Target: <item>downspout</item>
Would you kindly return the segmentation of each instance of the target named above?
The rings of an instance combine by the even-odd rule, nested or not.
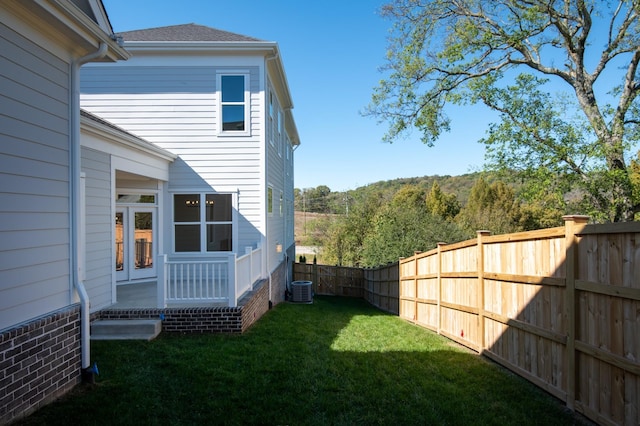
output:
[[[96,368],[90,367],[90,303],[88,294],[80,274],[80,253],[81,233],[80,226],[82,222],[80,217],[81,211],[81,193],[80,189],[81,169],[80,116],[80,85],[79,72],[82,65],[91,61],[102,58],[106,55],[108,48],[107,43],[101,42],[97,51],[71,61],[70,78],[69,127],[70,141],[70,204],[71,216],[70,220],[71,270],[73,285],[80,299],[81,343],[81,363],[82,379],[91,383],[95,381]]]

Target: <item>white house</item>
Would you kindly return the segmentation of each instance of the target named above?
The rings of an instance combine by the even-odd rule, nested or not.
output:
[[[294,255],[293,220],[293,151],[299,144],[288,85],[277,44],[191,24],[114,35],[100,0],[7,0],[0,3],[0,218],[0,423],[8,422],[33,410],[72,388],[83,374],[91,380],[89,322],[111,318],[161,318],[163,331],[242,332],[273,305],[283,301]],[[102,66],[123,59],[123,66]]]
[[[89,367],[88,335],[89,303],[81,278],[81,202],[79,75],[80,66],[91,61],[113,61],[126,59],[130,56],[112,37],[112,30],[101,2],[96,0],[3,0],[0,5],[0,423],[6,423],[61,395],[80,381],[81,370]]]
[[[96,310],[117,302],[124,286],[152,286],[156,308],[175,307],[182,305],[236,307],[241,297],[263,279],[267,279],[268,303],[282,302],[294,255],[293,214],[293,151],[300,141],[291,111],[293,106],[279,50],[277,44],[194,24],[187,24],[117,34],[132,57],[123,64],[92,64],[83,68],[81,79],[81,108],[176,156],[168,165],[168,176],[155,176],[146,172],[144,162],[121,157],[117,162],[105,158],[105,164],[110,162],[112,203],[109,207],[117,225],[113,234],[112,299],[101,297]],[[103,293],[105,286],[101,283],[87,289],[93,301]]]

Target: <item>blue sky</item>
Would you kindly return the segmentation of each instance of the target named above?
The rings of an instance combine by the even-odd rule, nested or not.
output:
[[[329,0],[305,2],[294,0],[102,0],[115,32],[180,24],[195,23],[279,43],[294,103],[294,115],[302,143],[295,153],[295,188],[308,188],[326,184],[332,191],[343,191],[383,180],[431,175],[457,175],[479,170],[483,165],[484,147],[476,141],[485,135],[488,122],[486,109],[479,107],[458,108],[450,111],[452,131],[441,136],[435,147],[428,147],[420,142],[417,133],[391,144],[381,142],[387,125],[378,125],[375,119],[359,114],[369,102],[374,88],[382,77],[378,67],[383,66],[387,43],[386,39],[391,23],[380,16],[379,10],[386,0]]]

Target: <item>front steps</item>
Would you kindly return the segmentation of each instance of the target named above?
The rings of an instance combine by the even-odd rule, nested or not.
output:
[[[161,320],[149,319],[120,319],[118,320],[97,320],[91,323],[91,340],[145,340],[149,341],[158,336],[162,329],[162,324]]]

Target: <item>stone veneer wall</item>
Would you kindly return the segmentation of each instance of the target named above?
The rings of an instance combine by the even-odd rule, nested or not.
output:
[[[9,329],[0,333],[0,424],[5,424],[27,415],[71,390],[81,379],[80,305],[73,305],[66,308]]]

